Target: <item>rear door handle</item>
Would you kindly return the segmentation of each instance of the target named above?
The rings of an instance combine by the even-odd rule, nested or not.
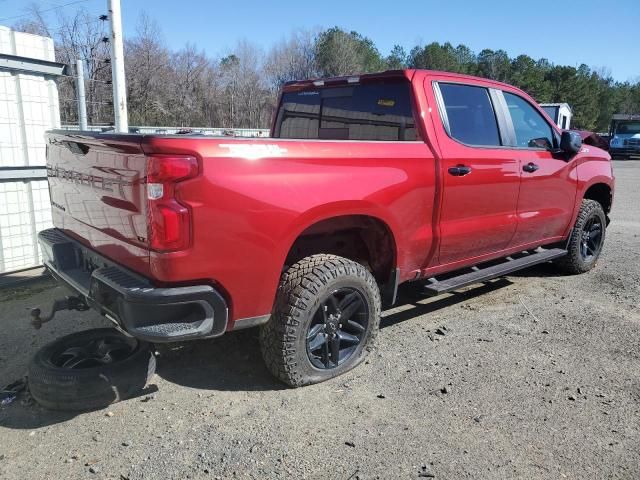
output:
[[[537,171],[539,168],[540,167],[536,164],[532,162],[529,162],[529,163],[523,166],[523,171],[531,173]]]
[[[468,174],[471,173],[471,167],[460,164],[454,167],[450,167],[448,170],[449,174],[453,175],[454,176],[463,176]]]

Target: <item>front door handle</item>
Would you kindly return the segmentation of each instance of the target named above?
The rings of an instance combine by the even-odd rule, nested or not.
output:
[[[449,174],[453,175],[454,176],[463,176],[468,174],[472,171],[471,167],[460,164],[454,167],[450,167],[448,170]]]
[[[523,171],[531,173],[537,171],[539,168],[540,167],[536,164],[532,162],[529,162],[529,163],[523,166]]]

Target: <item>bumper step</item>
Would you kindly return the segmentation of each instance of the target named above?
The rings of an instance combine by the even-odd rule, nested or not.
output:
[[[482,268],[476,268],[474,271],[445,279],[440,281],[435,278],[431,279],[431,283],[425,286],[425,294],[433,296],[448,292],[477,283],[500,277],[531,266],[549,261],[566,255],[567,251],[563,249],[557,248],[556,249],[540,250],[533,253],[527,253],[522,257],[515,259],[508,257],[504,262],[494,265]]]
[[[209,285],[176,286],[162,287],[153,285],[148,279],[113,262],[56,229],[49,229],[39,233],[39,241],[46,266],[54,276],[79,294],[85,303],[118,324],[123,330],[140,339],[152,342],[167,342],[220,336],[226,331],[228,316],[227,302],[216,289]]]

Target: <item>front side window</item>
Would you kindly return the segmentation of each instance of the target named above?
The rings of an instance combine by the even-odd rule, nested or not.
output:
[[[386,141],[410,141],[417,140],[417,133],[413,113],[409,83],[398,81],[360,84],[350,86],[324,87],[284,93],[279,108],[274,138]]]
[[[511,117],[515,133],[517,147],[531,148],[552,149],[554,144],[554,137],[552,129],[539,112],[534,107],[521,97],[507,92],[503,92]]]
[[[443,101],[449,128],[449,133],[451,137],[465,144],[477,146],[497,146],[501,145],[500,137],[496,118],[489,94],[486,88],[467,85],[439,83],[439,86]]]

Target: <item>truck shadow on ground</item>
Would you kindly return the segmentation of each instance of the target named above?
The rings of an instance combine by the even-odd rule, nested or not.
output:
[[[260,351],[257,328],[243,331],[232,332],[220,338],[204,341],[157,345],[157,375],[163,380],[184,387],[214,391],[265,391],[286,389],[287,387],[272,377],[264,365]],[[401,286],[398,293],[398,300],[394,308],[384,312],[380,327],[385,328],[489,293],[512,284],[508,279],[502,278],[463,291],[432,298],[422,295],[418,284]],[[0,408],[0,427],[29,430],[66,422],[86,412],[64,412],[47,410],[30,401],[28,393],[24,392],[10,405]],[[158,388],[153,382],[135,397],[123,402],[139,402],[140,398],[155,392]]]
[[[420,284],[415,284],[401,285],[398,292],[398,299],[392,310],[398,310],[400,311],[389,313],[383,312],[383,317],[379,328],[383,329],[419,316],[435,312],[441,309],[459,304],[470,299],[487,294],[491,292],[513,284],[507,278],[499,278],[494,280],[481,284],[470,289],[459,292],[453,292],[435,297],[430,297],[426,296],[420,292]]]
[[[195,389],[231,391],[250,391],[277,390],[288,388],[272,377],[265,366],[261,356],[257,329],[233,332],[218,339],[201,342],[194,342],[171,346],[170,345],[158,346],[159,352],[157,374],[169,382]],[[416,294],[416,285],[400,288],[398,300],[391,313],[385,313],[381,323],[381,328],[385,328],[406,320],[457,304],[474,297],[511,285],[508,279],[499,279],[465,291],[431,299],[424,303],[426,296]]]
[[[258,328],[228,333],[217,339],[176,344],[156,345],[157,357],[157,375],[170,382],[191,388],[225,391],[255,391],[276,390],[287,388],[270,375],[262,360],[258,336]]]
[[[530,278],[561,277],[568,275],[563,273],[558,266],[550,262],[535,265],[525,269],[510,273],[510,277]]]

